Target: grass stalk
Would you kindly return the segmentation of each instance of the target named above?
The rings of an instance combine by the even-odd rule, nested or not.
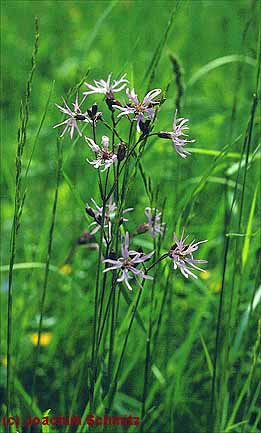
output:
[[[41,341],[41,337],[43,321],[46,299],[48,283],[53,244],[54,236],[54,232],[56,219],[58,200],[60,183],[62,176],[63,152],[63,147],[60,138],[57,138],[57,160],[56,183],[53,202],[51,220],[48,238],[47,254],[46,258],[44,276],[41,298],[40,305],[40,315],[38,327],[37,338],[37,344],[35,352],[34,365],[34,369],[32,385],[32,399],[36,400],[35,391],[37,379],[37,374],[36,374],[40,351]]]
[[[36,61],[39,43],[39,23],[37,18],[35,18],[35,37],[32,55],[30,72],[26,87],[25,99],[21,101],[20,108],[20,124],[18,130],[18,136],[16,158],[16,175],[15,186],[14,209],[11,238],[11,245],[8,282],[8,301],[7,324],[7,380],[6,384],[7,396],[7,419],[11,412],[11,394],[13,378],[12,375],[12,358],[13,350],[12,346],[13,342],[12,340],[13,312],[13,273],[16,254],[17,237],[21,221],[21,217],[25,201],[25,194],[22,193],[21,187],[23,177],[22,174],[22,159],[24,150],[27,140],[27,129],[29,118],[30,101],[34,74],[36,67]],[[8,433],[10,430],[10,426],[8,426]]]

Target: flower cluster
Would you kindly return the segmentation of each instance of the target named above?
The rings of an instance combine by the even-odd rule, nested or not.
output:
[[[162,102],[159,97],[163,90],[157,88],[150,91],[142,98],[139,98],[134,89],[130,90],[127,86],[129,83],[125,74],[118,80],[112,80],[112,74],[109,74],[107,80],[94,80],[94,85],[85,82],[84,84],[88,90],[83,92],[83,98],[80,104],[77,95],[71,109],[63,98],[64,107],[56,104],[58,108],[67,118],[53,127],[56,128],[65,125],[61,135],[62,138],[68,130],[72,140],[73,138],[75,129],[81,137],[83,133],[79,125],[83,123],[88,123],[95,127],[98,121],[103,121],[103,117],[102,112],[98,112],[98,107],[96,103],[90,108],[84,111],[81,107],[89,95],[100,94],[104,95],[108,106],[111,111],[117,110],[121,112],[117,116],[118,121],[125,117],[136,124],[137,131],[142,134],[149,135],[151,123],[155,122],[156,118],[156,114]],[[174,117],[172,132],[162,131],[152,134],[164,139],[170,139],[177,154],[185,159],[190,153],[184,149],[186,144],[195,142],[195,140],[189,140],[186,133],[188,129],[188,119],[184,118],[178,118],[176,110]],[[92,145],[91,149],[100,154],[97,162],[93,161],[93,166],[99,169],[102,165],[106,171],[116,159],[115,155],[111,158],[112,155],[105,151],[101,154],[95,141],[96,140],[85,137],[88,143]],[[115,93],[125,90],[128,102],[119,102],[115,97]]]
[[[104,273],[112,271],[118,283],[123,283],[132,291],[132,281],[136,281],[142,288],[144,280],[154,279],[148,272],[160,261],[168,257],[172,260],[174,270],[179,269],[184,277],[198,278],[194,271],[204,271],[198,266],[208,261],[193,258],[195,253],[206,240],[197,242],[193,241],[189,243],[183,231],[180,240],[174,232],[174,244],[160,256],[159,253],[165,240],[166,224],[163,222],[162,213],[157,207],[146,207],[144,212],[146,219],[133,232],[125,227],[128,220],[125,215],[134,209],[124,207],[128,196],[128,183],[133,177],[130,167],[134,167],[135,171],[147,140],[152,136],[171,141],[176,154],[183,158],[187,158],[190,154],[185,145],[196,142],[188,137],[188,119],[184,117],[179,117],[176,109],[171,131],[154,130],[158,120],[161,106],[164,101],[163,92],[159,87],[149,91],[141,98],[131,86],[125,74],[118,79],[112,79],[111,73],[106,80],[94,80],[93,84],[84,82],[86,88],[83,93],[81,103],[77,94],[71,108],[63,98],[63,105],[56,105],[65,118],[53,128],[63,127],[61,138],[68,132],[72,140],[76,131],[79,137],[83,136],[92,155],[85,159],[94,169],[98,170],[100,198],[102,202],[101,207],[91,198],[91,205],[86,204],[86,212],[92,219],[89,229],[79,238],[78,244],[87,245],[100,229],[100,244],[94,243],[97,248],[105,266]],[[130,242],[138,235],[146,234],[152,238],[155,251],[145,253],[141,250],[130,249]],[[98,106],[96,102],[83,109],[85,103],[94,95],[103,95],[111,120],[111,126],[106,120],[106,114],[98,110]],[[122,140],[121,136],[124,129],[118,125],[124,122],[129,126],[128,133]],[[106,135],[98,136],[100,127],[110,131],[111,139]],[[153,263],[147,268],[147,262],[154,256]],[[85,137],[84,133],[85,129],[90,131]],[[118,96],[124,91],[125,97]],[[106,176],[99,174],[106,171]],[[136,239],[138,245],[141,239]]]

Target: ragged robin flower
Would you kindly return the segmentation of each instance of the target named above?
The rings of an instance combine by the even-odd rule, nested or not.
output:
[[[92,151],[96,153],[96,159],[90,161],[87,157],[87,161],[96,168],[99,169],[101,166],[104,169],[100,171],[104,171],[107,169],[114,163],[117,161],[117,156],[113,151],[109,150],[109,139],[107,136],[103,136],[101,142],[102,140],[102,145],[100,148],[95,142],[95,141],[90,138],[86,137],[85,138]]]
[[[161,223],[161,212],[157,209],[153,208],[152,210],[150,207],[146,207],[145,210],[145,214],[148,220],[148,222],[144,224],[146,225],[149,232],[154,239],[157,235],[163,235],[164,231],[165,223]]]
[[[137,124],[137,128],[138,132],[142,132],[141,124],[145,124],[147,120],[152,120],[155,114],[155,110],[154,106],[159,105],[160,101],[154,99],[161,93],[161,89],[156,89],[152,90],[146,94],[142,101],[139,100],[133,88],[131,91],[127,88],[126,94],[130,102],[124,106],[116,105],[118,104],[112,106],[122,112],[118,116],[118,118],[125,116],[134,115],[133,119]]]
[[[71,139],[73,139],[74,131],[76,129],[80,137],[81,135],[82,137],[82,133],[77,123],[78,122],[85,122],[89,123],[91,121],[90,120],[86,111],[84,114],[81,110],[78,100],[78,96],[77,94],[75,101],[72,105],[73,105],[73,109],[70,109],[64,98],[62,98],[64,103],[65,107],[63,107],[57,104],[55,104],[62,113],[70,117],[67,118],[67,119],[60,123],[52,127],[54,128],[61,127],[59,126],[65,125],[65,127],[61,135],[62,138],[68,130],[69,131]]]
[[[154,253],[154,251],[146,255],[142,253],[135,251],[129,250],[129,234],[127,231],[125,237],[123,241],[121,250],[122,256],[117,259],[106,259],[102,262],[108,263],[112,266],[105,269],[104,272],[112,271],[115,270],[119,271],[120,276],[117,278],[117,282],[121,282],[125,283],[128,289],[133,290],[129,282],[130,279],[135,278],[140,286],[139,278],[142,279],[152,279],[154,278],[146,274],[143,269],[136,268],[141,264],[147,261],[151,258]]]
[[[169,132],[161,131],[157,134],[161,138],[167,139],[171,139],[175,150],[182,158],[186,158],[191,153],[184,149],[184,146],[188,143],[192,143],[196,141],[194,140],[189,140],[185,137],[189,136],[183,131],[187,131],[189,128],[187,125],[189,119],[183,118],[177,118],[177,110],[176,110],[173,123],[173,131]]]
[[[106,81],[102,79],[103,80],[94,80],[94,85],[92,85],[86,82],[84,83],[87,87],[89,90],[83,93],[84,97],[85,96],[92,94],[103,94],[107,97],[111,99],[114,99],[114,93],[119,92],[125,88],[128,83],[128,80],[124,77],[126,77],[126,73],[118,80],[113,80],[112,82],[111,78],[112,74],[109,74],[109,75]]]
[[[198,250],[200,244],[207,242],[207,240],[197,242],[193,241],[189,243],[186,243],[188,236],[184,237],[184,229],[182,235],[179,240],[175,232],[173,236],[174,240],[174,244],[170,249],[168,253],[173,262],[174,269],[180,268],[179,269],[186,279],[190,276],[196,279],[198,278],[193,272],[196,270],[203,272],[205,271],[196,265],[203,264],[208,262],[205,260],[194,259],[193,253]]]
[[[94,199],[90,199],[94,205],[94,208],[86,204],[86,211],[94,220],[90,225],[92,229],[89,234],[91,236],[95,234],[101,227],[103,210],[103,206],[98,206]],[[113,200],[112,195],[109,199],[108,204],[106,204],[104,218],[104,227],[107,231],[107,239],[109,240],[111,239],[111,235],[112,223],[116,215],[117,207]],[[127,208],[122,210],[122,217],[120,222],[121,224],[128,221],[128,220],[124,215],[129,212],[133,210],[133,208]]]

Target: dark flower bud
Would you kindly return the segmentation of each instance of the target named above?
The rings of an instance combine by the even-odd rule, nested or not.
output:
[[[149,228],[147,223],[142,223],[144,224],[140,224],[137,229],[137,233],[140,234],[144,233],[148,231],[148,227]]]
[[[140,121],[139,125],[143,135],[145,136],[149,134],[150,132],[150,122],[152,122],[148,119],[144,122]]]
[[[96,115],[98,110],[98,106],[97,103],[94,103],[92,106],[92,115],[95,116]]]
[[[101,225],[102,223],[102,218],[99,214],[97,217],[95,217],[96,222]]]
[[[116,252],[112,251],[111,251],[107,258],[113,260],[117,260],[117,256]]]
[[[80,238],[78,240],[78,244],[81,245],[87,244],[90,241],[91,237],[90,232],[86,231],[84,231],[84,232]]]
[[[108,107],[110,110],[110,111],[114,112],[115,110],[113,106],[113,105],[117,105],[122,106],[122,105],[119,101],[115,99],[113,94],[107,94],[106,97],[106,103]]]
[[[95,102],[88,110],[87,108],[87,112],[89,116],[92,120],[94,119],[96,114],[97,114],[98,106]]]
[[[118,147],[117,154],[117,158],[120,163],[125,157],[126,153],[126,147],[125,143],[121,142]]]
[[[95,102],[87,111],[89,118],[94,122],[101,119],[102,117],[102,113],[97,111],[98,110],[98,106]]]
[[[93,209],[87,205],[85,209],[86,213],[93,218],[95,218],[95,213]]]
[[[83,121],[86,120],[86,116],[82,114],[76,114],[75,116],[75,120]]]
[[[158,137],[165,139],[171,139],[171,134],[168,132],[161,131],[157,133]]]

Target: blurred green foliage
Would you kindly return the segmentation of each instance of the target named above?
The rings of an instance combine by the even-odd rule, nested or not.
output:
[[[208,416],[211,382],[207,361],[200,337],[202,335],[213,360],[219,296],[221,285],[224,250],[224,223],[232,198],[243,137],[248,121],[256,75],[258,2],[243,0],[216,1],[199,0],[179,1],[171,32],[163,50],[152,86],[167,89],[167,100],[158,116],[161,131],[170,129],[175,109],[176,85],[170,55],[175,55],[182,68],[185,91],[181,101],[181,114],[190,119],[191,136],[196,138],[191,157],[185,160],[179,159],[168,141],[152,140],[144,158],[145,171],[160,192],[159,207],[166,198],[165,218],[168,228],[165,243],[167,249],[180,215],[202,177],[215,162],[215,156],[202,154],[197,149],[221,151],[226,144],[237,156],[226,156],[219,161],[198,196],[188,222],[189,231],[198,239],[209,238],[209,243],[202,246],[202,256],[209,259],[207,279],[186,282],[176,273],[170,284],[159,343],[152,358],[164,377],[153,375],[151,387],[158,387],[149,405],[159,407],[147,431],[168,433],[172,424],[169,419],[174,415],[174,433],[202,433]],[[18,1],[2,1],[1,81],[2,203],[2,266],[8,265],[10,234],[12,225],[16,143],[20,100],[24,95],[34,36],[34,17],[39,16],[40,36],[39,52],[30,108],[30,117],[24,162],[28,160],[53,81],[54,90],[31,166],[25,207],[18,239],[16,263],[45,262],[56,175],[57,156],[56,151],[57,130],[51,128],[61,119],[55,105],[88,71],[88,82],[106,77],[111,71],[115,77],[126,72],[137,92],[146,93],[148,78],[146,72],[176,2],[163,0],[83,1]],[[75,387],[90,343],[93,281],[97,253],[79,247],[68,269],[62,268],[72,247],[89,223],[82,207],[63,177],[60,187],[52,260],[53,269],[49,279],[44,328],[52,337],[41,350],[37,403],[42,411],[50,407],[58,414],[69,412]],[[33,355],[40,297],[43,278],[43,268],[33,269],[28,265],[28,269],[15,271],[14,288],[14,333],[15,373],[30,396]],[[114,412],[139,414],[142,385],[145,339],[136,323],[126,356],[124,379],[114,408]],[[87,146],[80,140],[72,150],[70,139],[63,140],[65,161],[63,168],[84,204],[98,194],[96,174],[85,161],[88,154]],[[242,302],[240,314],[245,312],[257,288],[257,273],[260,203],[258,201],[252,222],[252,235],[242,281]],[[252,347],[256,342],[257,314],[255,310],[245,333],[244,347],[239,355],[238,378],[234,378],[239,393],[251,366]],[[144,208],[149,205],[141,177],[137,176],[137,180],[129,195],[128,206],[135,206],[135,220],[129,223],[130,231],[144,221]],[[259,177],[260,154],[250,165],[245,193],[243,221],[246,230],[252,202]],[[232,61],[211,70],[192,84],[191,80],[202,67],[215,59],[234,55],[242,55],[242,61]],[[1,286],[1,339],[5,341],[7,272],[3,272]],[[30,413],[24,393],[14,390],[13,406],[21,413]],[[85,373],[75,411],[81,414],[85,407],[87,378]],[[1,389],[4,393],[6,343],[1,346],[2,366]],[[148,300],[146,296],[140,313],[144,321],[148,316]],[[250,433],[256,419],[254,410],[245,431]],[[158,289],[159,303],[165,286],[164,274]],[[251,154],[257,147],[257,132],[255,127],[252,143]],[[238,396],[232,393],[228,419]],[[231,122],[232,107],[235,102],[235,122]],[[91,97],[90,101],[101,103],[101,98]],[[148,245],[146,234],[139,242]],[[235,215],[239,212],[238,204],[234,210]]]

